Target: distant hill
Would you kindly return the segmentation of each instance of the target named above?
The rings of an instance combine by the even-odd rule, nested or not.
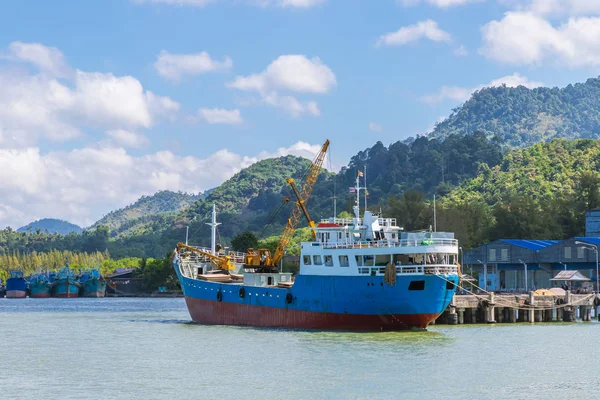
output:
[[[600,139],[600,79],[592,78],[583,83],[572,84],[562,88],[550,88],[544,87],[529,89],[523,86],[511,87],[506,86],[485,88],[474,93],[470,99],[461,106],[455,109],[449,117],[436,125],[429,138],[445,138],[452,134],[463,134],[482,131],[489,137],[497,136],[505,147],[524,147],[555,138],[575,139],[584,138]]]
[[[453,230],[466,249],[489,240],[505,238],[560,239],[584,234],[584,217],[587,210],[600,207],[600,142],[593,140],[572,140],[556,139],[550,142],[539,144],[507,153],[500,164],[492,168],[482,166],[475,178],[467,180],[453,190],[438,204],[438,228]]]
[[[72,232],[80,233],[84,230],[77,225],[68,222],[60,219],[45,218],[33,222],[18,229],[17,232],[30,232],[35,233],[38,228],[42,232],[48,231],[50,233],[58,233],[62,235],[66,235]]]
[[[184,209],[200,199],[201,195],[197,195],[163,190],[151,196],[143,196],[134,203],[124,208],[117,210],[111,212],[95,223],[92,228],[102,225],[107,225],[114,235],[141,220],[150,216],[154,216],[171,213],[175,213]]]

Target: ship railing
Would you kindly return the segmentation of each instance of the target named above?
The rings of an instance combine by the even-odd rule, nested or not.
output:
[[[333,223],[344,226],[350,226],[355,224],[354,219],[350,218],[330,218],[328,219],[321,219],[320,223]],[[382,227],[393,227],[397,226],[397,222],[396,218],[377,218],[378,224]],[[363,219],[359,217],[358,221],[358,225],[363,225]]]
[[[434,246],[449,246],[458,247],[458,239],[433,238],[433,239],[418,240],[404,239],[397,241],[386,240],[374,241],[365,241],[335,242],[311,242],[310,245],[316,247],[321,247],[324,249],[351,249],[374,248],[386,248],[409,247]]]
[[[427,265],[396,265],[396,271],[397,275],[454,275],[458,274],[458,268],[456,265],[440,264],[431,264]],[[380,273],[385,273],[385,268],[380,268]]]

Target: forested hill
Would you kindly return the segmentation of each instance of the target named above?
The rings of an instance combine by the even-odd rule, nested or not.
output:
[[[584,217],[587,210],[600,207],[600,142],[592,140],[579,140],[571,141],[557,139],[506,154],[501,164],[492,168],[482,167],[477,177],[466,181],[446,196],[438,209],[438,228],[454,230],[465,248],[500,238],[560,239],[584,234]]]
[[[189,206],[199,199],[201,195],[196,195],[178,192],[164,190],[158,192],[151,196],[143,196],[134,203],[124,208],[113,211],[108,214],[95,223],[92,228],[102,225],[108,226],[113,233],[118,232],[122,229],[124,225],[134,225],[136,220],[149,216],[154,216],[166,213],[172,213],[177,212]]]
[[[32,233],[41,232],[47,232],[51,234],[56,233],[63,235],[66,235],[72,232],[78,233],[82,233],[82,228],[77,225],[71,223],[63,220],[50,218],[45,218],[33,222],[22,227],[17,230],[19,232],[28,232]]]
[[[600,139],[600,79],[595,78],[579,83],[562,88],[549,88],[543,87],[532,89],[521,86],[513,88],[504,86],[487,88],[476,91],[467,102],[455,109],[451,115],[441,123],[437,124],[430,137],[435,138],[445,138],[452,134],[462,134],[482,131],[489,137],[497,136],[503,145],[510,147],[524,147],[555,138],[575,139],[582,138]]]

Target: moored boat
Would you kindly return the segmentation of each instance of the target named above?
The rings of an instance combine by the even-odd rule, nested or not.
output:
[[[41,273],[32,275],[29,279],[29,289],[31,298],[47,298],[51,297],[51,290],[52,284],[48,274]]]
[[[80,283],[82,287],[82,297],[93,297],[98,298],[105,297],[106,287],[106,282],[98,269],[94,268],[89,272],[85,273],[82,277]]]
[[[73,271],[70,269],[68,264],[59,271],[55,280],[52,284],[52,296],[62,298],[74,298],[79,296],[80,287],[81,287],[79,282]]]
[[[24,279],[22,271],[9,271],[10,276],[6,281],[5,291],[6,289],[6,298],[25,298],[27,293],[27,281]]]
[[[179,244],[174,252],[173,265],[180,281],[190,315],[194,322],[205,324],[234,325],[302,329],[367,331],[397,330],[425,328],[447,308],[459,282],[458,243],[452,233],[425,231],[404,233],[393,218],[386,218],[366,210],[361,218],[359,193],[362,188],[357,177],[356,185],[351,192],[356,194],[355,217],[347,219],[332,218],[313,224],[304,206],[307,198],[299,194],[293,184],[298,201],[274,256],[266,249],[250,249],[246,255],[233,254],[218,255],[215,246],[216,215],[213,207],[213,241],[210,249]],[[297,222],[303,212],[315,232],[314,241],[301,243],[299,274],[293,278],[291,273],[280,272],[277,268]],[[318,170],[313,174],[315,182]]]

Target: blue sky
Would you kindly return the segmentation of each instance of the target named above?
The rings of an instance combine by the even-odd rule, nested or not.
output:
[[[0,89],[0,169],[0,224],[15,226],[41,217],[60,217],[86,226],[107,212],[161,189],[199,191],[214,187],[243,167],[259,159],[284,154],[311,156],[326,138],[331,139],[334,168],[345,164],[350,156],[380,140],[385,144],[430,131],[435,122],[446,116],[476,89],[488,85],[562,86],[596,76],[600,62],[600,2],[588,0],[178,0],[23,1],[0,5]]]

